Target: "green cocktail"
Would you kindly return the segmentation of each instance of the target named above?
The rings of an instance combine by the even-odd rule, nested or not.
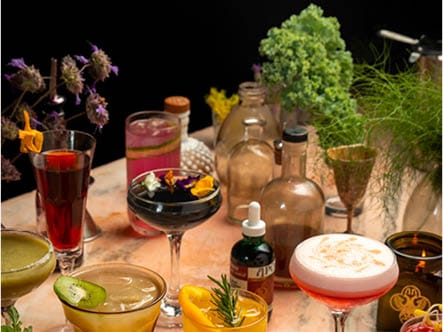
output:
[[[50,241],[45,237],[37,233],[22,230],[4,229],[1,232],[1,297],[2,313],[15,303],[17,299],[30,292],[44,282],[55,269],[56,261],[53,247]]]
[[[158,273],[140,266],[127,263],[102,263],[83,267],[69,275],[79,280],[77,284],[55,283],[54,289],[60,300],[66,317],[76,332],[99,332],[103,331],[112,332],[130,331],[135,332],[149,332],[153,331],[160,313],[160,303],[166,292],[166,282]],[[97,305],[90,305],[98,294],[90,289],[82,288],[83,282],[90,282],[103,288],[106,294],[103,302]],[[80,297],[84,297],[84,303],[75,305],[68,302]],[[61,292],[70,298],[65,300],[60,296]]]

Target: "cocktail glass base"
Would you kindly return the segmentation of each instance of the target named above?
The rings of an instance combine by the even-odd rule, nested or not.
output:
[[[170,329],[177,328],[181,328],[182,326],[182,311],[180,306],[179,305],[175,306],[173,306],[164,302],[162,302],[161,309],[161,313],[158,319],[156,326]]]
[[[332,217],[339,218],[347,218],[347,210],[343,203],[341,201],[339,196],[331,196],[325,199],[325,213],[330,216]],[[355,207],[353,216],[356,217],[360,215],[363,211],[363,205],[362,203]]]

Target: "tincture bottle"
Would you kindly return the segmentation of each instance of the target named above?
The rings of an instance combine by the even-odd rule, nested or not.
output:
[[[273,178],[274,166],[274,152],[271,146],[261,138],[265,125],[265,120],[254,117],[243,119],[244,132],[244,136],[242,141],[233,147],[229,159],[227,179],[227,195],[228,221],[236,224],[240,224],[248,217],[248,206],[251,201],[258,201],[261,192],[265,185]]]
[[[209,147],[203,142],[195,138],[188,136],[188,128],[190,116],[190,101],[187,97],[181,96],[170,96],[164,99],[164,111],[176,114],[181,119],[181,167],[188,169],[201,171],[210,174],[214,171],[214,158],[213,153]]]
[[[261,139],[265,141],[272,147],[273,141],[281,136],[280,127],[274,115],[267,104],[265,104],[266,88],[262,86],[257,82],[244,82],[239,85],[238,93],[241,102],[233,108],[223,122],[217,135],[214,152],[215,160],[215,168],[218,177],[222,184],[227,184],[227,170],[229,162],[229,157],[232,151],[233,147],[243,139],[243,128],[242,121],[246,118],[255,118],[265,120],[265,126],[263,130]]]
[[[306,168],[308,133],[304,127],[284,128],[282,139],[282,163],[281,176],[272,180],[264,187],[259,200],[262,210],[262,217],[267,221],[266,239],[274,249],[276,258],[275,283],[276,288],[296,288],[295,284],[289,275],[289,262],[295,248],[301,241],[314,235],[322,233],[324,210],[324,195],[321,189],[316,183],[305,176]]]
[[[272,312],[272,306],[274,291],[274,281],[275,259],[273,248],[265,241],[264,237],[266,230],[266,223],[260,218],[260,206],[258,202],[252,201],[249,205],[248,219],[244,220],[242,224],[242,231],[243,239],[235,243],[231,250],[230,271],[230,286],[249,290],[263,297],[268,305],[268,319]]]

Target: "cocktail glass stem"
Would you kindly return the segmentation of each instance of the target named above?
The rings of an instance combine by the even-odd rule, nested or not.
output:
[[[170,245],[170,257],[171,261],[170,268],[170,280],[167,293],[163,300],[161,308],[162,314],[157,325],[165,327],[176,327],[181,326],[181,308],[178,299],[178,295],[180,288],[180,250],[183,234],[183,232],[173,232],[171,233],[167,233],[167,237]]]
[[[353,234],[354,233],[352,229],[352,223],[354,212],[354,208],[350,207],[352,208],[347,208],[347,225],[345,233]]]
[[[331,313],[333,317],[334,321],[334,331],[337,332],[344,332],[345,330],[345,323],[347,318],[349,314],[349,312],[347,312],[331,310]]]

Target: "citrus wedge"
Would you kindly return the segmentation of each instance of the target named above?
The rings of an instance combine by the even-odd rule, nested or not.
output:
[[[179,302],[182,309],[184,315],[204,326],[215,327],[215,326],[207,317],[201,309],[205,309],[206,310],[212,307],[210,291],[205,288],[197,286],[185,285],[180,289],[179,294]]]

